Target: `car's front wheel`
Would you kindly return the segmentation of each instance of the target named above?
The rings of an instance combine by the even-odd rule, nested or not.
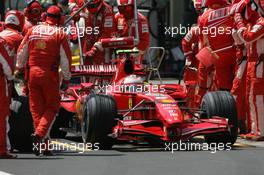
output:
[[[114,139],[107,135],[111,134],[115,123],[115,119],[114,119],[117,115],[117,111],[116,104],[113,98],[105,95],[90,94],[87,98],[84,104],[83,109],[83,120],[81,124],[82,136],[84,142],[86,143],[90,143],[94,145],[96,144],[100,146],[98,147],[103,150],[110,149],[111,149],[114,143]]]
[[[209,119],[213,116],[217,116],[221,117],[226,118],[228,119],[229,129],[229,133],[223,133],[219,134],[207,135],[205,137],[205,141],[208,143],[225,143],[225,144],[229,143],[233,145],[236,141],[238,134],[238,121],[237,116],[236,103],[233,97],[229,92],[223,91],[218,91],[214,92],[211,92],[206,94],[203,99],[201,105],[202,110],[206,111],[206,115]]]

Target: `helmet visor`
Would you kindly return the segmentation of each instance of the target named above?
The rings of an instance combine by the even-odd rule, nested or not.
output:
[[[37,8],[34,8],[30,10],[30,13],[33,15],[41,14],[41,10]]]
[[[94,2],[96,1],[90,1],[92,2],[88,3],[87,8],[90,9],[98,8],[100,6],[101,2],[99,1]]]

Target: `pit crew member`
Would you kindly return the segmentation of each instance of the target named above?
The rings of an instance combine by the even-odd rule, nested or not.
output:
[[[25,24],[22,33],[25,36],[27,32],[32,26],[37,25],[40,21],[41,23],[41,17],[43,10],[40,3],[38,1],[34,0],[30,1],[29,1],[26,8],[24,10],[24,14],[26,18],[25,19]]]
[[[33,138],[34,142],[39,143],[44,139],[48,138],[50,128],[51,128],[57,112],[58,112],[60,104],[59,85],[59,76],[58,69],[60,65],[62,71],[64,82],[70,80],[71,76],[70,72],[71,58],[71,51],[67,40],[67,36],[65,32],[58,27],[64,23],[63,16],[61,16],[61,11],[59,7],[53,5],[47,10],[45,23],[32,27],[28,32],[18,50],[18,60],[17,65],[18,69],[24,68],[28,61],[29,69],[29,80],[28,84],[29,88],[29,92],[30,110],[34,121],[35,131]],[[40,154],[39,150],[33,150],[36,155]]]
[[[5,31],[4,29],[1,33],[0,31],[0,37],[1,37],[6,40],[8,47],[7,49],[10,56],[15,63],[17,50],[23,38],[22,34],[21,36],[21,31],[23,30],[24,22],[24,15],[19,11],[15,10],[11,10],[6,13],[5,20]]]
[[[4,39],[0,37],[0,100],[0,129],[0,159],[5,159],[16,158],[16,156],[9,153],[7,148],[8,142],[7,131],[8,133],[8,117],[10,113],[9,107],[10,105],[10,98],[11,98],[10,94],[9,81],[13,80],[12,71],[13,66],[12,64],[12,60],[9,56],[6,49],[5,50],[6,44],[6,43]]]
[[[193,25],[190,30],[185,36],[182,40],[182,49],[184,53],[185,57],[187,61],[184,71],[184,75],[183,77],[185,85],[187,89],[188,95],[188,100],[187,105],[192,108],[196,106],[195,99],[195,90],[197,85],[198,75],[198,68],[199,62],[196,58],[195,55],[198,53],[199,49],[199,28],[197,25]],[[194,3],[194,7],[199,16],[202,15],[202,0],[196,0],[192,3]]]
[[[98,46],[98,41],[99,43],[100,39],[114,37],[115,33],[115,28],[114,13],[111,6],[110,6],[102,0],[92,0],[87,6],[88,13],[85,15],[88,15],[86,19],[85,20],[85,28],[89,28],[87,32],[87,30],[82,33],[84,33],[83,42],[83,48],[84,58],[85,56],[84,64],[88,65],[97,64],[110,64],[112,54],[111,53],[109,49],[102,49],[102,48]],[[74,8],[73,12],[75,11],[79,9],[75,9]]]
[[[200,62],[199,67],[199,90],[198,95],[202,98],[204,94],[209,89],[212,84],[215,84],[215,89],[222,90],[230,91],[232,87],[232,84],[234,77],[236,62],[236,50],[234,46],[234,40],[232,36],[232,31],[234,24],[233,17],[230,12],[231,8],[228,4],[227,0],[205,0],[203,5],[209,8],[200,18],[199,23],[200,30],[202,31],[200,36],[202,48],[196,56]],[[208,74],[213,74],[215,68],[214,82],[208,82]]]
[[[134,17],[134,0],[117,0],[118,10],[120,12],[116,14],[115,17],[117,27],[117,31],[118,37],[132,37],[130,36],[136,37],[135,21]],[[150,43],[149,23],[146,17],[139,12],[137,13],[138,17],[139,35],[139,41],[138,45],[136,45],[137,49],[139,49],[140,53],[141,54],[136,57],[135,64],[135,70],[141,70],[143,69],[142,62],[143,64],[144,55],[149,47]]]
[[[254,16],[249,20],[250,25],[246,25],[242,16],[240,13],[235,14],[235,20],[238,30],[238,35],[242,41],[246,43],[247,51],[248,63],[247,67],[246,88],[246,96],[248,108],[248,114],[249,116],[251,133],[246,136],[246,138],[258,141],[263,141],[264,139],[264,92],[263,88],[264,84],[264,62],[263,64],[264,56],[264,50],[263,46],[264,40],[264,0],[255,0],[251,2],[250,7],[254,9],[255,11],[259,12],[260,17],[256,19]]]
[[[236,54],[237,64],[235,76],[231,92],[235,99],[236,100],[239,123],[240,132],[241,136],[249,132],[250,132],[250,130],[247,109],[245,106],[247,106],[246,99],[246,85],[247,63],[247,56],[245,44],[239,37],[237,32],[237,28],[234,28],[232,32],[233,33],[233,37],[235,41],[235,44],[237,52]],[[245,1],[235,0],[231,3],[233,3],[232,11],[235,13],[241,12],[243,11],[245,12],[251,9],[246,7],[250,4]],[[246,12],[249,14],[253,14],[251,13],[255,11],[250,11],[252,12]],[[245,23],[247,23],[247,21],[245,18]]]

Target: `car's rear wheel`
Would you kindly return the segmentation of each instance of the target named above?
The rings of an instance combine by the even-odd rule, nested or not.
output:
[[[105,95],[90,94],[87,98],[84,104],[83,109],[83,120],[81,125],[83,142],[84,141],[86,143],[90,143],[94,145],[97,144],[101,150],[104,150],[111,149],[114,143],[114,139],[107,135],[111,134],[115,123],[115,119],[114,119],[117,115],[117,111],[116,104],[113,98]]]
[[[32,142],[31,135],[34,131],[33,122],[31,114],[29,108],[29,102],[28,97],[21,96],[17,96],[19,97],[13,98],[11,105],[11,114],[9,118],[9,121],[10,129],[8,133],[9,138],[12,150],[13,149],[15,149],[22,152],[31,152],[32,150]]]
[[[237,116],[236,103],[233,97],[229,92],[223,91],[217,91],[215,92],[211,92],[206,94],[203,99],[201,104],[201,108],[206,112],[206,115],[209,119],[213,116],[217,116],[221,117],[226,118],[228,119],[229,129],[229,133],[223,133],[210,135],[206,135],[204,140],[208,143],[223,143],[227,144],[228,143],[233,145],[236,141],[238,134],[238,121]]]

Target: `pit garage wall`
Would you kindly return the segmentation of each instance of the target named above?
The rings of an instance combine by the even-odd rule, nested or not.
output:
[[[179,59],[172,54],[172,50],[176,47],[181,47],[181,40],[182,36],[178,35],[174,35],[174,36],[166,34],[165,37],[166,39],[165,46],[167,50],[167,55],[165,59],[164,63],[161,67],[161,73],[163,77],[177,77],[177,78],[181,76],[184,64],[184,61]],[[184,4],[189,0],[169,0],[170,6],[170,10],[169,14],[170,14],[169,22],[167,27],[177,27],[184,22],[183,16],[184,12]]]
[[[182,21],[182,19],[184,11],[184,2],[189,0],[170,0],[170,24],[173,26],[179,26],[179,25]]]
[[[171,19],[170,21],[171,25],[178,26],[179,26],[179,24],[187,25],[192,25],[192,24],[197,22],[197,14],[196,14],[194,9],[192,0],[170,0],[171,5],[170,12]]]
[[[169,7],[166,12],[167,13],[169,14],[166,20],[165,21],[163,28],[166,27],[177,27],[182,26],[189,27],[194,23],[196,23],[197,15],[194,10],[192,0],[156,0],[159,4],[159,6],[166,5],[166,2]],[[181,50],[181,41],[184,35],[174,35],[174,36],[167,34],[163,35],[160,32],[160,41],[158,42],[153,42],[152,45],[157,44],[166,48],[167,52],[166,58],[161,67],[161,73],[163,77],[178,77],[181,75],[183,67],[185,63],[185,60],[181,60],[177,58],[172,54],[171,50],[176,47],[179,47],[179,50]],[[153,24],[157,21],[150,21],[151,25],[152,26],[157,26],[160,24]],[[163,34],[166,31],[164,30]]]
[[[157,0],[156,1],[157,3],[157,8],[165,8],[164,14],[165,13],[166,13],[165,22],[165,26],[163,27],[177,27],[181,25],[190,25],[197,21],[195,21],[195,19],[196,15],[194,13],[193,5],[192,0]],[[162,15],[156,13],[154,17],[154,14],[153,16],[149,22],[153,29],[157,32],[157,26],[161,25],[158,22],[158,15]],[[156,0],[153,0],[138,0],[138,2],[148,1],[147,2],[149,3],[144,3],[149,7],[151,8],[152,3],[150,3]],[[147,15],[147,11],[146,13],[142,13],[146,15]],[[170,42],[172,39],[171,37]],[[178,36],[176,37],[181,37],[179,36]]]

